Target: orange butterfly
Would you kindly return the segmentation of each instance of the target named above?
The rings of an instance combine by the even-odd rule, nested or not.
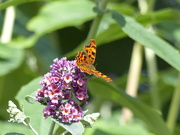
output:
[[[90,43],[89,45],[85,45],[84,47],[84,51],[78,51],[78,55],[76,57],[76,64],[79,69],[83,72],[85,72],[89,74],[93,74],[98,77],[104,78],[107,81],[111,81],[113,80],[99,71],[97,71],[93,65],[95,60],[96,54],[96,44],[95,40],[91,39],[90,38]]]

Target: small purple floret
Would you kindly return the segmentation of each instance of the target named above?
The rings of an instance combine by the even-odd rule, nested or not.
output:
[[[72,122],[78,122],[82,117],[83,113],[82,109],[79,105],[75,100],[76,99],[83,103],[87,104],[88,95],[87,92],[87,88],[84,84],[88,82],[88,81],[84,73],[79,70],[76,65],[75,61],[68,61],[65,57],[61,59],[60,60],[56,58],[53,62],[54,62],[50,67],[50,72],[44,75],[42,79],[39,84],[42,85],[42,88],[38,89],[37,92],[36,100],[42,104],[47,106],[46,107],[43,112],[46,118],[50,116],[60,121],[69,123]]]

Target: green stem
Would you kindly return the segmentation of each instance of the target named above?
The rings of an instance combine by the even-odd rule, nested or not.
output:
[[[175,124],[176,126],[176,122],[178,115],[178,114],[180,103],[180,72],[178,75],[178,79],[175,90],[174,91],[170,107],[168,115],[166,125],[167,123],[167,126],[172,133],[174,130]]]
[[[97,15],[93,22],[90,30],[87,37],[85,42],[87,42],[89,39],[94,38],[96,37],[97,31],[100,23],[103,15],[101,14],[97,14]],[[101,0],[98,6],[98,0],[97,3],[97,8],[102,11],[105,11],[106,9],[107,4],[109,0]]]
[[[153,108],[158,109],[156,110],[160,110],[160,102],[158,96],[159,98],[158,91],[158,84],[157,86],[158,79],[157,74],[158,74],[156,61],[156,57],[153,51],[147,48],[145,48],[145,53],[147,65],[147,67],[149,79],[150,84],[151,98]]]
[[[53,131],[55,126],[55,123],[56,122],[52,121],[50,129],[48,135],[53,135]]]
[[[38,135],[38,134],[34,128],[33,128],[29,122],[30,121],[25,120],[23,123],[30,129],[31,129],[34,134],[37,135]]]
[[[154,52],[149,49],[145,48],[145,53],[147,65],[147,67],[149,78],[151,92],[152,106],[156,109],[160,110],[160,102],[158,96],[159,98],[158,93],[158,87],[157,82],[158,80],[157,73],[158,75],[157,71],[158,73],[157,66],[156,57],[154,53]],[[139,7],[140,11],[141,14],[145,14],[148,13],[148,12],[153,10],[155,0],[154,2],[154,0],[148,1],[150,0],[138,0]],[[154,32],[153,28],[151,27],[153,26],[149,26],[148,29],[149,30],[152,32]]]
[[[143,48],[141,44],[140,46],[140,44],[136,42],[134,45],[134,46],[131,58],[130,68],[129,72],[127,85],[126,88],[126,92],[131,95],[131,96],[136,97],[139,81],[140,71],[141,73],[142,59],[142,52]]]

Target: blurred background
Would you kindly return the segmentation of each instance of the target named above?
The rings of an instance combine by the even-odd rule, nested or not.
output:
[[[20,124],[12,123],[8,123],[9,115],[6,111],[8,107],[8,101],[12,100],[18,105],[16,98],[15,98],[21,88],[28,83],[37,77],[42,76],[49,71],[49,66],[53,63],[53,59],[57,58],[68,57],[69,60],[74,60],[78,50],[81,51],[84,44],[90,43],[86,39],[91,28],[93,21],[96,17],[97,13],[93,9],[98,1],[92,0],[77,0],[76,2],[72,0],[34,0],[31,2],[16,0],[11,2],[4,0],[0,0],[0,87],[0,134],[10,132],[18,132],[27,133],[28,129]],[[121,90],[125,92],[132,53],[132,51],[135,41],[122,31],[120,27],[113,20],[109,13],[103,15],[97,30],[96,36],[94,37],[97,43],[97,52],[95,66],[97,70],[107,75],[113,79],[113,83]],[[180,49],[180,10],[180,0],[149,0],[149,5],[153,3],[152,9],[144,14],[140,13],[139,5],[139,1],[133,0],[108,0],[107,9],[111,9],[133,18],[143,26],[152,26],[155,33],[174,47]],[[152,135],[156,133],[151,132],[144,122],[135,116],[132,121],[127,124],[119,124],[121,118],[122,106],[112,101],[110,96],[110,99],[96,96],[90,92],[89,104],[83,107],[93,112],[101,112],[101,117],[94,123],[94,128],[86,130],[85,134],[106,135],[116,134],[123,135]],[[158,96],[158,102],[160,102],[160,111],[164,120],[166,120],[168,115],[170,105],[174,88],[177,82],[177,77],[178,71],[173,68],[166,62],[157,56],[156,60],[158,72]],[[142,68],[140,72],[139,87],[138,85],[137,99],[149,107],[152,107],[150,90],[146,59],[143,53],[142,64]],[[179,112],[173,134],[176,135],[180,134],[180,114]],[[11,24],[5,25],[7,16],[12,22],[12,29],[10,28]],[[7,37],[9,32],[10,39],[5,41],[3,37]],[[87,75],[92,81],[95,77]],[[8,13],[6,11],[13,6]],[[32,93],[27,91],[27,95]],[[15,14],[13,18],[13,11]]]

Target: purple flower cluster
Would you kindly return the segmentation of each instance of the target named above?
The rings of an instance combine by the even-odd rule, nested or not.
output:
[[[83,114],[82,108],[78,104],[75,99],[76,99],[82,103],[87,103],[88,96],[87,93],[87,88],[84,84],[88,81],[84,73],[79,70],[76,66],[76,65],[75,61],[68,61],[65,57],[59,60],[56,57],[53,62],[55,63],[50,66],[50,72],[44,75],[43,79],[40,81],[40,85],[42,85],[42,88],[38,89],[37,92],[36,100],[40,102],[42,104],[47,106],[44,110],[44,116],[47,117],[51,116],[51,117],[59,120],[63,122],[78,122],[81,118]]]

